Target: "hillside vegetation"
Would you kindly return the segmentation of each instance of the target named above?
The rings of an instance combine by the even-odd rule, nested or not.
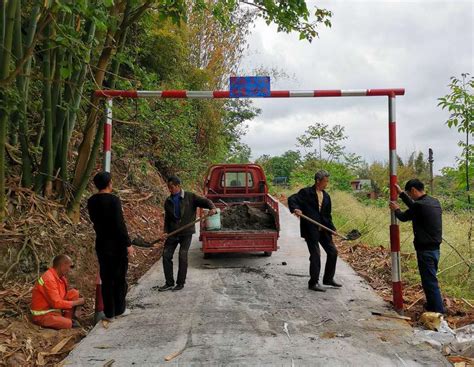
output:
[[[472,219],[468,212],[444,212],[443,217],[443,236],[457,251],[444,242],[441,246],[441,258],[439,266],[439,280],[443,291],[446,295],[474,300],[474,269],[470,269],[468,263],[472,266],[472,261],[467,260],[472,256]],[[334,217],[336,226],[341,233],[347,232],[354,228],[358,229],[362,234],[360,241],[374,247],[381,246],[387,249],[390,248],[389,232],[390,218],[388,207],[379,207],[362,203],[349,193],[338,191],[332,193]],[[403,281],[408,285],[420,283],[420,279],[417,268],[415,252],[413,245],[413,235],[411,223],[399,223],[400,231],[401,253],[413,255],[403,257],[402,276]]]

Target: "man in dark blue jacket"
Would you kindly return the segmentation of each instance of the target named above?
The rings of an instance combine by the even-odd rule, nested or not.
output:
[[[333,242],[331,233],[308,221],[302,218],[300,221],[300,231],[301,235],[306,241],[310,255],[310,279],[308,283],[309,289],[314,291],[325,292],[325,288],[319,284],[319,278],[321,265],[319,244],[321,244],[327,255],[327,259],[323,279],[323,284],[338,287],[343,286],[334,280],[338,252]],[[329,173],[323,169],[315,173],[315,185],[302,189],[297,193],[288,198],[288,203],[290,211],[298,217],[302,214],[310,218],[335,231],[337,231],[332,221],[331,208],[331,200],[329,194],[323,190],[327,187],[329,180]]]
[[[444,308],[437,277],[438,264],[440,255],[440,244],[442,241],[442,211],[441,206],[438,200],[427,195],[424,190],[424,185],[419,179],[410,179],[405,186],[405,193],[397,184],[395,186],[400,197],[407,206],[409,210],[402,212],[398,204],[394,202],[390,202],[389,206],[399,220],[403,222],[412,221],[414,236],[414,245],[417,256],[417,260],[423,288],[427,302],[425,308],[429,311],[444,313]]]
[[[205,208],[209,209],[209,215],[216,214],[216,208],[212,201],[208,199],[191,192],[185,191],[181,188],[181,180],[175,176],[170,176],[167,181],[167,185],[171,195],[165,200],[164,207],[165,214],[164,227],[165,233],[170,233],[196,220],[196,212],[197,208]],[[163,262],[163,266],[166,282],[164,285],[158,288],[159,291],[165,291],[169,290],[178,291],[184,288],[187,273],[188,263],[188,253],[192,240],[192,236],[195,232],[195,226],[191,226],[175,235],[167,238],[165,242],[162,256]],[[173,255],[178,245],[180,246],[179,251],[179,258],[177,280],[175,286],[173,271]]]

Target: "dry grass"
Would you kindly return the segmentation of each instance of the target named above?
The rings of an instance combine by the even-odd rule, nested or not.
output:
[[[472,231],[470,214],[464,212],[454,213],[449,212],[443,214],[443,237],[466,259],[471,262],[471,271],[458,254],[444,242],[441,247],[441,258],[439,268],[439,279],[443,292],[447,295],[470,300],[474,299],[474,266],[473,261],[470,257],[473,251],[469,242],[468,232]],[[361,241],[373,247],[377,246],[390,247],[389,238],[389,228],[390,220],[389,209],[366,205],[360,202],[349,193],[341,192],[332,192],[333,214],[336,226],[341,233],[345,233],[356,227],[362,234]],[[420,281],[414,256],[403,256],[402,260],[406,262],[402,265],[403,271],[403,279],[405,283],[414,284]],[[401,252],[407,254],[414,254],[412,229],[410,223],[400,223]]]

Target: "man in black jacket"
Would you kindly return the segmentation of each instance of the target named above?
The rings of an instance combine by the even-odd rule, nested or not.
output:
[[[442,211],[441,206],[438,200],[427,195],[424,190],[424,185],[419,179],[410,179],[405,186],[405,193],[397,184],[395,186],[400,197],[407,206],[409,210],[402,212],[398,204],[394,202],[390,202],[389,206],[399,220],[403,222],[412,221],[414,236],[414,244],[417,256],[417,260],[423,288],[427,302],[425,308],[429,311],[444,313],[444,308],[437,277],[438,264],[440,255],[440,245],[442,241]]]
[[[170,233],[183,226],[196,220],[196,211],[197,207],[210,209],[209,215],[216,214],[216,209],[212,201],[197,195],[191,192],[185,192],[181,187],[181,182],[179,178],[175,176],[170,176],[167,181],[167,185],[171,195],[166,200],[164,204],[165,215],[164,228],[164,233]],[[192,236],[195,232],[195,226],[191,226],[175,235],[167,238],[164,245],[163,256],[163,268],[166,280],[165,285],[159,287],[159,291],[171,290],[176,291],[183,289],[186,278],[188,263],[188,252],[191,244]],[[179,262],[177,280],[175,285],[173,271],[173,256],[178,244],[180,245],[179,254]]]
[[[129,314],[130,312],[126,307],[125,300],[128,288],[126,280],[126,276],[128,269],[128,256],[132,256],[134,252],[124,220],[122,208],[120,199],[112,193],[112,182],[110,172],[101,172],[96,174],[93,180],[98,192],[89,198],[88,203],[88,209],[90,218],[94,225],[94,229],[96,233],[96,251],[99,263],[102,286],[102,294],[104,305],[104,314],[109,320],[116,316]]]
[[[308,283],[308,289],[325,293],[325,289],[319,283],[319,278],[321,265],[319,244],[321,244],[327,255],[327,259],[323,279],[323,284],[338,287],[343,286],[334,280],[338,252],[333,242],[331,233],[308,221],[301,217],[300,222],[300,231],[301,235],[306,241],[310,255],[310,279]],[[335,231],[336,229],[332,221],[331,208],[331,200],[329,194],[323,190],[327,187],[329,180],[329,173],[323,169],[315,173],[315,185],[302,189],[297,193],[288,198],[288,203],[290,211],[298,217],[302,214],[317,221],[327,227]]]

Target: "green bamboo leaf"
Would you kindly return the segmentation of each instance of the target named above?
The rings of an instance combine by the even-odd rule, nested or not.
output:
[[[60,70],[60,74],[62,79],[66,79],[70,77],[72,73],[72,68],[71,68],[67,66],[61,66]]]
[[[114,0],[102,0],[103,4],[107,7],[111,7],[115,5],[114,2]]]

